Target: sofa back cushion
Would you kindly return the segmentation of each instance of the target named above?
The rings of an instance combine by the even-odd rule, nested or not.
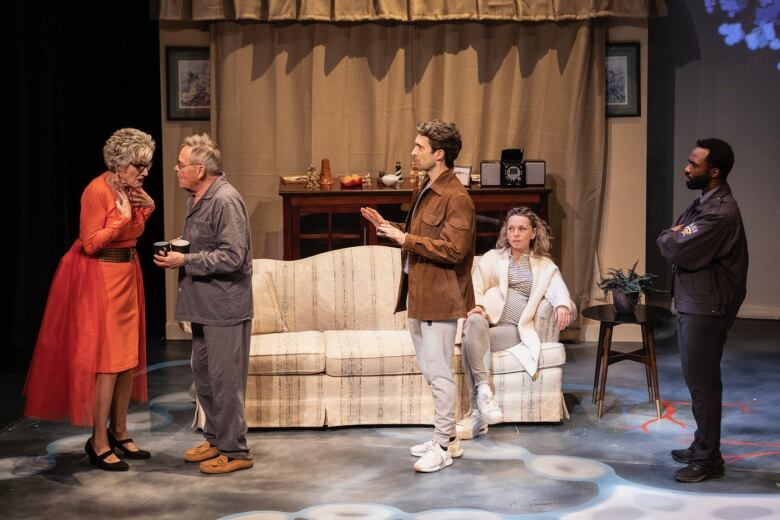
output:
[[[261,272],[253,274],[252,283],[253,305],[254,313],[252,324],[251,334],[260,334],[282,332],[286,332],[287,328],[283,320],[272,278],[268,272]]]
[[[307,258],[291,261],[257,259],[253,261],[253,277],[267,272],[273,283],[284,323],[289,331],[324,330],[390,330],[406,328],[406,312],[394,314],[401,271],[400,249],[386,246],[359,246],[331,251]]]

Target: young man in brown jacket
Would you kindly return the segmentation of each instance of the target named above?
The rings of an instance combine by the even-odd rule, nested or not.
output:
[[[461,138],[455,124],[433,120],[418,125],[412,153],[412,164],[425,174],[413,196],[413,200],[405,223],[389,223],[373,208],[361,208],[362,215],[377,227],[378,234],[386,236],[401,245],[403,269],[396,312],[407,310],[409,328],[422,374],[432,389],[435,409],[434,434],[431,441],[412,447],[411,454],[420,458],[413,467],[417,472],[433,472],[448,466],[463,453],[455,433],[455,408],[457,392],[451,367],[458,320],[475,306],[471,275],[475,241],[475,218],[474,205],[468,193],[454,174],[452,168],[461,148]]]

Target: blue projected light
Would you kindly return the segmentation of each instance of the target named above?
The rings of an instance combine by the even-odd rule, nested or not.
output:
[[[754,51],[765,49],[772,51],[780,51],[780,42],[776,28],[780,21],[780,0],[704,0],[705,8],[708,14],[715,15],[718,10],[726,14],[731,21],[722,23],[717,30],[727,46],[732,46],[744,42],[749,50]],[[777,70],[780,71],[780,60],[776,65]]]

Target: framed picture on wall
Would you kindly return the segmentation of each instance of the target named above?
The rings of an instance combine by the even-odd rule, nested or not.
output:
[[[168,120],[208,120],[210,116],[210,70],[209,47],[166,47],[166,72],[167,114]]]
[[[630,42],[626,43],[608,43],[607,47],[605,64],[606,68],[605,75],[606,86],[605,91],[606,113],[607,117],[631,117],[640,115],[640,78],[639,55],[640,47],[638,42]]]

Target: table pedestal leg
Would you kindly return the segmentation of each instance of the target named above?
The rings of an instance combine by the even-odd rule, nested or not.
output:
[[[653,331],[650,325],[646,324],[642,324],[643,345],[647,351],[647,355],[649,372],[648,385],[652,394],[651,403],[654,399],[657,413],[657,418],[661,419],[661,412],[660,395],[657,371],[656,356]]]
[[[599,381],[599,377],[601,369],[601,362],[603,354],[604,336],[606,328],[602,322],[599,329],[599,335],[597,344],[596,361],[594,369],[594,378],[592,394],[592,403],[596,404],[598,395]]]
[[[600,419],[603,414],[603,405],[607,375],[609,363],[609,358],[613,326],[612,324],[606,324],[602,322],[601,326],[604,330],[603,340],[603,344],[601,348],[601,357],[599,382],[598,403],[597,415]]]

